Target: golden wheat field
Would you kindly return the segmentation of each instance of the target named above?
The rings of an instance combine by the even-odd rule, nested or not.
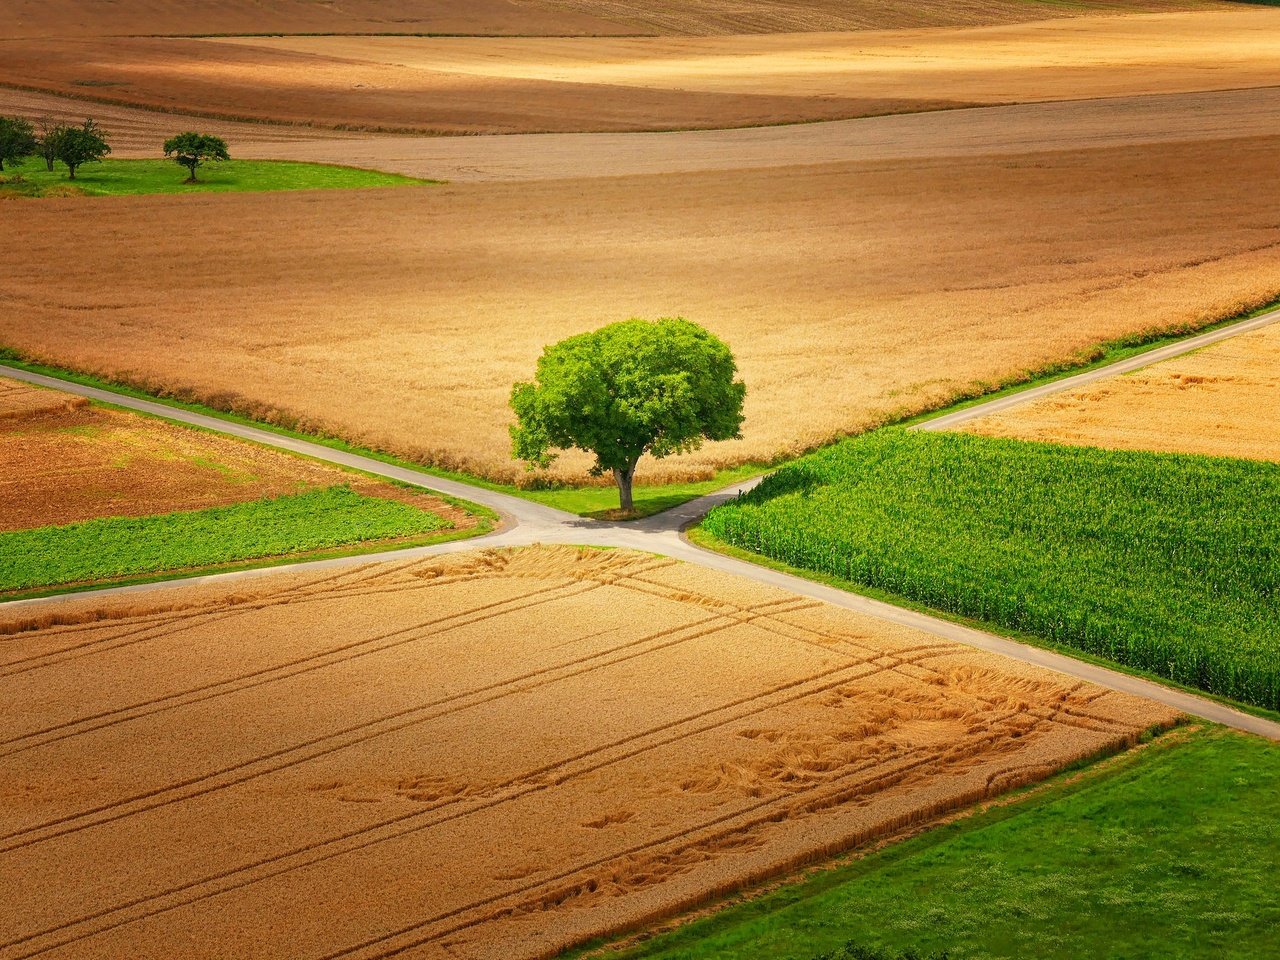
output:
[[[25,242],[8,250],[0,341],[36,357],[253,415],[329,432],[416,459],[509,480],[525,475],[509,458],[507,395],[513,382],[529,375],[545,343],[625,317],[683,314],[727,339],[749,387],[743,439],[641,469],[647,479],[706,476],[713,467],[794,453],[905,411],[935,406],[967,390],[1145,328],[1193,325],[1280,295],[1280,225],[1255,198],[1274,195],[1280,182],[1273,137],[1127,148],[623,178],[453,185],[406,190],[10,202],[5,215]],[[170,241],[194,218],[204,224],[197,256]],[[104,242],[62,254],[86,229],[103,231]],[[586,461],[569,457],[558,475],[582,477]]]
[[[964,430],[987,435],[1067,444],[1273,460],[1280,459],[1280,325],[1273,325],[1144,369],[1033,402],[1004,413],[994,414],[966,423]]]
[[[220,506],[347,483],[364,494],[404,500],[448,519],[457,530],[474,526],[476,518],[436,497],[415,492],[281,452],[148,417],[91,405],[80,398],[0,378],[0,532],[63,524],[109,516],[141,516]]]
[[[1274,86],[1280,10],[1240,9],[1074,19],[992,27],[691,38],[560,38],[320,37],[35,39],[6,45],[0,81],[77,97],[208,116],[346,128],[472,133],[720,128],[924,111],[965,105],[1106,97]]]
[[[15,877],[0,908],[0,957],[345,957],[517,958],[541,956],[906,828],[1047,775],[1076,760],[1133,743],[1143,730],[1175,721],[1172,710],[744,581],[649,555],[573,548],[532,548],[361,566],[0,612],[0,678],[10,719],[0,751],[0,856]]]

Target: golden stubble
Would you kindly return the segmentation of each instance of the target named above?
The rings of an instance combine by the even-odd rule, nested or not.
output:
[[[0,615],[10,723],[0,765],[0,819],[10,860],[23,878],[0,906],[3,929],[31,950],[56,942],[75,954],[159,959],[181,942],[184,957],[327,955],[368,941],[423,957],[518,958],[553,955],[565,946],[639,924],[1038,781],[1074,761],[1130,745],[1148,728],[1174,722],[1171,709],[731,577],[648,555],[560,547],[388,563],[24,609]],[[92,865],[114,864],[107,884]]]

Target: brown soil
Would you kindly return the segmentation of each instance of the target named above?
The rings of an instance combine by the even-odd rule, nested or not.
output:
[[[1143,729],[1175,721],[1171,710],[713,572],[629,552],[534,548],[175,590],[0,613],[0,682],[13,719],[0,746],[0,853],[23,879],[0,904],[1,950],[71,958],[374,956],[516,958],[550,955],[563,946],[652,919],[1043,778],[1074,760],[1132,744]]]
[[[338,435],[428,462],[514,480],[524,474],[509,458],[509,385],[529,375],[544,344],[625,317],[683,314],[722,335],[737,353],[748,390],[744,439],[641,469],[644,479],[704,477],[712,467],[795,452],[901,412],[938,404],[981,381],[999,380],[1135,330],[1200,322],[1280,294],[1280,224],[1258,200],[1280,190],[1276,137],[1084,151],[507,184],[464,184],[409,190],[14,202],[5,214],[24,241],[7,252],[5,285],[12,308],[0,313],[0,341],[44,359]],[[195,217],[203,224],[201,256],[193,258],[168,240]],[[73,259],[63,255],[74,239],[103,228],[107,216],[113,242],[79,247]],[[180,304],[217,304],[217,324]],[[562,476],[583,476],[585,460],[567,458]]]
[[[973,433],[1068,444],[1224,456],[1280,461],[1280,324],[1135,372],[1043,399],[1015,409],[969,422],[964,429]]]
[[[1266,8],[1061,21],[951,31],[921,30],[690,39],[566,39],[298,37],[221,40],[164,39],[36,40],[8,44],[0,64],[0,81],[85,98],[219,118],[244,118],[331,127],[458,133],[491,133],[719,128],[912,112],[973,104],[1075,99],[1275,85],[1275,41],[1280,11]]]
[[[391,498],[434,512],[450,521],[455,529],[466,529],[476,524],[476,518],[438,498],[247,443],[129,413],[89,406],[79,398],[0,379],[0,532],[71,523],[105,516],[141,516],[227,505],[314,488],[346,484],[364,494]]]
[[[349,0],[318,2],[311,0],[204,0],[194,3],[177,0],[117,0],[87,3],[82,0],[5,0],[5,15],[0,21],[0,38],[181,35],[253,33],[432,33],[553,35],[560,34],[609,34],[636,30],[587,11],[575,11],[555,2],[535,0]]]

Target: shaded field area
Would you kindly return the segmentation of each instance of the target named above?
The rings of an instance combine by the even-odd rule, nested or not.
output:
[[[1280,910],[1266,866],[1280,854],[1280,831],[1270,805],[1280,785],[1280,748],[1259,739],[1212,729],[1167,735],[1150,746],[1036,792],[773,892],[639,945],[603,955],[628,960],[809,960],[847,943],[869,949],[943,951],[956,960],[1033,956],[1042,960],[1146,956],[1157,929],[1162,957],[1261,960],[1270,956]]]
[[[1280,611],[1274,599],[1280,590],[1280,466],[1247,461],[1057,446],[952,434],[915,433],[894,429],[845,442],[787,466],[735,502],[715,509],[704,522],[705,529],[725,542],[801,567],[1078,649],[1200,689],[1270,709],[1280,708]]]
[[[525,475],[509,458],[507,397],[512,383],[528,376],[543,345],[617,319],[681,314],[710,328],[735,350],[748,390],[744,439],[641,468],[640,482],[702,480],[718,468],[787,456],[1093,348],[1098,343],[1156,328],[1188,328],[1275,298],[1280,291],[1280,225],[1254,199],[1280,190],[1274,138],[1126,148],[643,177],[325,193],[322,203],[304,193],[119,198],[110,204],[111,241],[64,254],[74,239],[101,228],[103,205],[90,199],[8,204],[6,217],[25,242],[8,252],[0,342],[28,356],[274,422],[297,425],[429,464],[510,483]],[[169,242],[194,218],[204,224],[198,258]],[[585,478],[586,457],[566,457],[553,478]],[[216,326],[182,305],[217,303]]]
[[[1233,338],[1191,354],[1126,375],[1037,401],[1008,412],[989,415],[966,423],[963,430],[982,435],[1118,449],[1134,449],[1280,461],[1280,334],[1279,325]]]
[[[248,119],[349,129],[455,133],[491,133],[711,129],[919,112],[967,105],[1194,92],[1275,85],[1273,38],[1280,23],[1280,10],[1237,7],[1229,10],[1056,21],[977,29],[815,33],[682,39],[638,38],[465,38],[320,36],[213,39],[127,38],[30,40],[6,44],[0,82],[86,99],[227,119]]]
[[[275,191],[284,190],[347,189],[396,186],[421,186],[424,181],[398,175],[346,167],[286,161],[235,160],[201,165],[196,183],[187,183],[188,171],[171,160],[108,159],[81,167],[73,181],[61,165],[49,172],[42,162],[29,162],[0,174],[0,198],[84,195],[97,196]]]
[[[1,747],[0,857],[25,879],[0,906],[0,956],[259,957],[533,957],[635,924],[1046,777],[1065,765],[1135,743],[1145,729],[1174,722],[1171,710],[724,575],[626,551],[532,548],[247,581],[0,611],[0,681],[12,719]]]
[[[100,582],[164,572],[184,572],[218,565],[375,543],[389,545],[463,534],[483,528],[482,518],[440,498],[301,458],[155,419],[92,405],[70,395],[0,379],[0,592]]]

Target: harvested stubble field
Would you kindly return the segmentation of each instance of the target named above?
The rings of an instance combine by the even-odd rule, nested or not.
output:
[[[920,111],[981,103],[1005,103],[1274,86],[1278,10],[1261,8],[1096,18],[945,31],[931,29],[835,34],[794,34],[692,39],[631,38],[256,37],[221,39],[129,38],[25,41],[6,45],[0,81],[68,95],[163,110],[334,127],[461,133],[636,130],[734,127]]]
[[[0,377],[0,532],[66,524],[102,517],[136,517],[209,508],[349,484],[362,494],[406,500],[438,514],[458,529],[474,526],[475,518],[444,501],[270,449],[143,416],[95,406],[65,393],[31,387]]]
[[[280,422],[292,422],[429,463],[509,481],[524,475],[509,459],[507,396],[512,382],[528,376],[543,345],[622,317],[682,314],[709,327],[735,348],[748,389],[745,438],[641,469],[641,481],[705,478],[713,468],[795,453],[906,411],[934,406],[972,388],[1148,328],[1193,325],[1275,297],[1280,290],[1280,225],[1256,200],[1280,189],[1274,137],[1114,149],[514,184],[454,184],[425,190],[134,198],[88,199],[10,205],[5,217],[24,242],[7,252],[0,342],[38,358]],[[168,240],[194,218],[204,223],[202,255],[194,259]],[[581,479],[586,459],[570,457],[554,476]],[[102,232],[102,242],[62,255],[88,229]]]
[[[966,423],[963,430],[984,435],[1117,449],[1134,449],[1280,461],[1280,328],[1280,323],[1148,368]]]
[[[1143,730],[1175,721],[1168,709],[732,578],[647,555],[568,548],[532,548],[175,589],[131,599],[88,600],[0,613],[0,673],[10,722],[0,756],[4,869],[24,878],[0,904],[1,957],[101,957],[532,957],[645,920],[1045,776],[1075,760],[1132,743]]]

